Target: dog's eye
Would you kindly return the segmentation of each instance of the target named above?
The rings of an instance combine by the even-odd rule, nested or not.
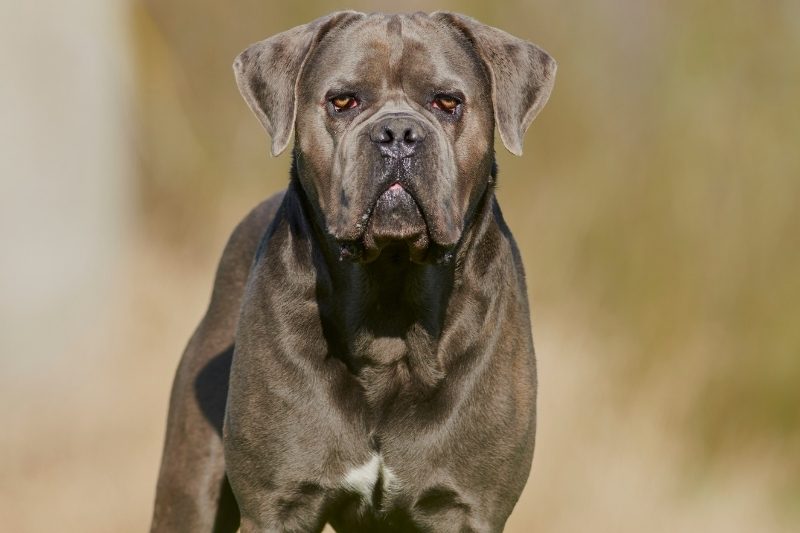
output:
[[[358,105],[358,101],[354,96],[350,95],[340,95],[333,97],[330,101],[335,111],[339,112],[354,108]]]
[[[459,99],[453,96],[445,94],[440,94],[435,96],[432,103],[432,107],[439,109],[447,113],[451,114],[455,113],[461,103]]]

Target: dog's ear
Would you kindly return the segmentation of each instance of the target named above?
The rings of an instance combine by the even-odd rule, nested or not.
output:
[[[525,132],[546,103],[553,87],[557,68],[556,62],[549,54],[539,47],[496,28],[483,24],[467,16],[439,11],[431,15],[459,29],[473,45],[487,68],[492,84],[492,99],[497,129],[506,148],[512,153],[518,156],[522,154],[522,140]]]
[[[237,85],[245,101],[272,138],[271,152],[275,157],[282,152],[288,144],[293,130],[296,114],[297,83],[306,60],[316,45],[327,32],[345,19],[364,14],[348,11],[332,13],[304,25],[298,26],[252,45],[236,57],[233,66]]]

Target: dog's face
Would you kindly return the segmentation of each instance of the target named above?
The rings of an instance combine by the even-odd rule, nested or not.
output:
[[[307,187],[312,187],[331,233],[339,242],[362,242],[365,260],[375,256],[385,244],[400,241],[408,243],[413,258],[423,258],[431,243],[447,249],[457,244],[473,194],[485,190],[492,165],[493,119],[490,82],[475,51],[457,39],[457,33],[427,17],[404,18],[396,17],[365,17],[329,31],[307,62],[300,79],[296,128],[300,156],[298,167]]]
[[[495,122],[508,149],[519,154],[522,135],[546,101],[552,85],[556,64],[545,52],[531,44],[467,18],[451,14],[373,15],[345,12],[326,17],[253,45],[240,55],[235,65],[239,86],[248,103],[273,137],[273,154],[283,150],[295,124],[297,168],[302,187],[321,212],[327,230],[347,254],[365,262],[376,258],[387,244],[404,244],[415,262],[439,260],[458,243],[474,207],[489,185],[493,162],[493,138]]]

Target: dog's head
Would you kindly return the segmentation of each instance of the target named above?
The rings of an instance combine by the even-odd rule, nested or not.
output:
[[[413,261],[441,260],[459,242],[470,213],[490,183],[493,163],[493,138],[495,124],[508,151],[521,155],[522,137],[549,97],[556,70],[555,61],[539,47],[464,16],[449,13],[386,15],[339,12],[292,29],[251,46],[238,56],[233,66],[241,93],[272,138],[272,154],[277,155],[287,147],[294,126],[296,133],[295,152],[298,175],[305,192],[323,216],[326,229],[346,254],[365,262],[376,258],[387,244],[405,244]]]

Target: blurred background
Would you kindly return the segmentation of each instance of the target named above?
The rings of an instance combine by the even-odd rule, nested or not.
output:
[[[169,388],[180,354],[207,303],[217,259],[231,229],[252,206],[287,183],[289,156],[269,157],[267,138],[238,95],[230,68],[234,56],[250,43],[343,7],[369,11],[454,10],[540,44],[560,62],[554,96],[526,136],[525,157],[515,159],[498,144],[501,205],[519,243],[527,268],[540,372],[540,422],[532,478],[506,529],[511,532],[786,532],[800,529],[800,62],[800,3],[790,0],[721,2],[709,0],[443,1],[292,2],[183,0],[40,2],[4,2],[0,28],[0,292],[0,396],[3,430],[0,434],[0,523],[5,532],[141,532],[148,528],[164,432]]]

